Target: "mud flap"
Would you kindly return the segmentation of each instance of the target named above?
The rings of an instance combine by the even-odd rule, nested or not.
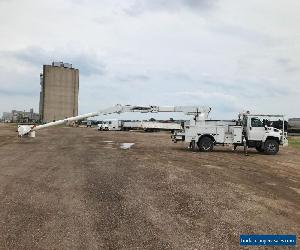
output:
[[[194,152],[198,150],[198,147],[195,141],[194,140],[190,142],[190,144],[189,148]]]

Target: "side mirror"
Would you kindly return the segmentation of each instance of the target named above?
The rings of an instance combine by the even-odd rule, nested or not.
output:
[[[264,126],[266,131],[267,129],[268,131],[268,126],[267,125]]]

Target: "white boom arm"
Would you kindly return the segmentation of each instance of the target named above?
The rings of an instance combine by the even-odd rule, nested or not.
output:
[[[18,128],[18,132],[19,136],[28,135],[34,137],[35,133],[34,131],[45,128],[58,125],[66,124],[66,123],[84,119],[86,118],[93,117],[101,115],[106,115],[116,113],[118,114],[128,112],[152,113],[165,112],[182,112],[187,115],[194,115],[197,120],[200,115],[204,119],[206,119],[211,109],[207,107],[187,106],[172,106],[168,107],[152,106],[138,106],[126,105],[124,106],[119,104],[117,105],[106,109],[100,110],[97,112],[89,113],[56,121],[37,126],[33,125],[20,125]]]

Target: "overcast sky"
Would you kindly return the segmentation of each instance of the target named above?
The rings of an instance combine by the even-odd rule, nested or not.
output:
[[[282,113],[290,117],[300,117],[300,0],[253,0],[249,1],[233,0],[80,0],[42,0],[0,0],[0,112],[33,108],[38,111],[40,86],[39,77],[43,64],[49,64],[53,61],[62,61],[71,63],[80,70],[80,86],[79,109],[80,113],[90,112],[116,104],[189,105],[207,105],[213,107],[212,118],[235,118],[238,111],[245,110],[268,113]]]

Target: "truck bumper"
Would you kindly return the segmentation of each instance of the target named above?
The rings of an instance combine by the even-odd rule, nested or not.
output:
[[[283,147],[287,147],[288,145],[288,141],[287,137],[284,136],[281,141],[281,143]]]

